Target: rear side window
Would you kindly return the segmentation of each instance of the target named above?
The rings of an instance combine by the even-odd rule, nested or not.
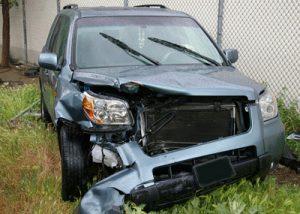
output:
[[[64,57],[67,43],[69,31],[70,24],[70,20],[68,17],[64,16],[60,16],[57,21],[55,28],[54,27],[53,31],[49,45],[49,52],[54,53],[57,55],[58,60],[58,64],[63,64]]]

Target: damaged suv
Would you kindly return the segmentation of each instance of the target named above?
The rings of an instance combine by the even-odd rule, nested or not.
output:
[[[202,193],[209,191],[220,185],[244,178],[264,177],[270,169],[278,164],[284,145],[284,129],[278,114],[276,99],[266,87],[246,77],[231,65],[238,59],[237,50],[231,49],[221,51],[202,27],[189,15],[160,6],[145,5],[132,8],[79,8],[75,5],[67,5],[56,17],[43,50],[39,57],[41,98],[41,111],[43,119],[54,124],[57,131],[61,156],[62,178],[62,199],[71,201],[85,193],[78,210],[83,213],[121,211],[125,197],[139,204],[146,204],[146,209],[158,209],[167,205],[185,200],[193,196],[195,192]],[[97,181],[88,192],[88,184]]]

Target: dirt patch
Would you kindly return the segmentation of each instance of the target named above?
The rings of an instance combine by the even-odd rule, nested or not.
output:
[[[269,174],[275,176],[277,178],[277,182],[280,184],[288,184],[286,183],[296,184],[300,186],[300,174],[297,174],[296,171],[290,169],[284,166],[280,165],[278,168],[271,173]]]
[[[27,84],[37,84],[38,82],[38,78],[36,77],[29,77],[25,75],[25,73],[28,68],[28,66],[20,65],[18,66],[13,66],[9,68],[0,68],[0,86],[13,86]]]

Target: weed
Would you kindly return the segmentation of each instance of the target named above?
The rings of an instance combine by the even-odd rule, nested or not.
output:
[[[291,102],[289,105],[285,104],[283,95],[281,95],[281,96],[278,100],[278,106],[280,115],[285,127],[286,136],[296,131],[300,132],[300,115],[298,111],[298,107],[297,102]],[[287,140],[286,142],[295,153],[300,157],[300,145],[299,141]]]

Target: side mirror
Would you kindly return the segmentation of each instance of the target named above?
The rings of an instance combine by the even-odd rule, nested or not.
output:
[[[225,48],[224,53],[228,61],[231,61],[229,62],[233,63],[237,62],[238,58],[238,51],[235,49],[226,49]]]
[[[57,63],[57,55],[53,53],[41,53],[39,56],[38,62],[40,66],[40,67],[52,70],[58,70],[59,68],[58,64]]]

